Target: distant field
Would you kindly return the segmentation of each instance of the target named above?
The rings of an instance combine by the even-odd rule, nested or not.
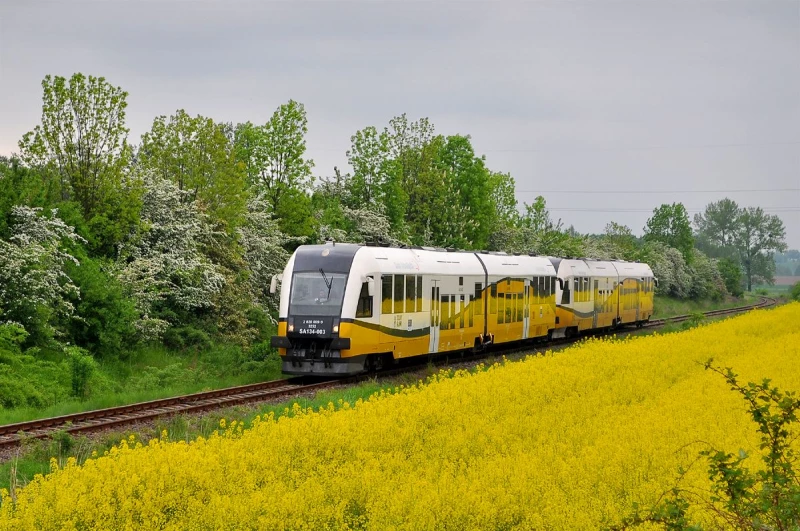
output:
[[[775,286],[791,286],[800,281],[800,276],[775,276]]]

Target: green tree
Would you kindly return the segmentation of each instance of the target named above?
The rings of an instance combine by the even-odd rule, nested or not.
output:
[[[262,194],[273,212],[277,212],[284,195],[291,190],[307,191],[312,183],[311,171],[313,167],[313,160],[305,158],[306,146],[307,118],[304,106],[293,99],[278,108],[267,123],[260,127],[249,122],[237,126],[235,131],[236,157],[244,166],[248,184],[255,189],[256,194]]]
[[[682,203],[674,203],[670,205],[664,204],[654,210],[652,217],[648,219],[644,228],[644,241],[658,241],[679,250],[687,263],[691,263],[694,242],[690,223],[687,211]]]
[[[743,294],[741,279],[742,281],[742,272],[738,261],[728,258],[723,258],[718,261],[717,265],[725,284],[726,288],[731,295],[739,297]]]
[[[141,148],[139,152],[139,161],[143,168],[175,183],[180,190],[189,192],[184,196],[186,201],[199,201],[202,206],[215,220],[224,224],[232,231],[243,222],[246,210],[245,174],[243,168],[235,162],[233,147],[225,133],[223,125],[215,123],[212,119],[200,116],[192,117],[181,109],[170,117],[160,116],[155,119],[151,130],[143,135]]]
[[[773,283],[775,265],[772,256],[773,252],[786,250],[785,235],[785,229],[782,221],[778,216],[766,214],[760,207],[749,207],[741,211],[738,228],[734,236],[734,242],[739,254],[747,284],[748,291],[752,291],[753,279],[760,279],[768,283]]]
[[[795,283],[791,290],[791,297],[795,300],[800,301],[800,280],[799,282]]]
[[[611,221],[606,226],[602,238],[611,248],[614,254],[613,258],[628,260],[635,260],[637,255],[637,247],[636,238],[629,227]]]
[[[125,125],[126,92],[108,83],[105,79],[76,73],[70,78],[46,76],[42,82],[43,94],[42,123],[24,135],[19,145],[22,160],[28,165],[53,177],[63,200],[73,199],[80,204],[85,219],[89,220],[119,185],[123,170],[130,159],[130,150],[126,142],[128,130]]]
[[[735,236],[740,223],[740,208],[735,201],[726,198],[717,202],[713,202],[707,205],[703,213],[699,213],[694,216],[694,223],[697,230],[697,246],[711,257],[729,257],[735,255]]]

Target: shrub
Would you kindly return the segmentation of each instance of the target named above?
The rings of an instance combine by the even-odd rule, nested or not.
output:
[[[71,369],[72,395],[82,400],[87,397],[89,393],[89,383],[97,368],[97,364],[93,357],[84,350],[78,347],[67,347],[66,350]]]
[[[754,471],[744,464],[749,455],[741,449],[735,454],[711,447],[699,453],[708,462],[708,475],[712,481],[710,502],[714,505],[711,512],[720,528],[741,530],[796,529],[800,518],[800,478],[795,467],[798,456],[792,445],[794,441],[800,401],[795,393],[782,391],[772,385],[768,378],[759,383],[741,384],[731,368],[721,369],[712,366],[713,360],[707,360],[705,368],[723,376],[731,389],[741,395],[760,436],[761,460],[765,466]],[[636,515],[627,519],[619,529],[650,523],[660,524],[666,529],[701,529],[700,525],[692,525],[687,516],[696,494],[679,486],[672,489],[670,496],[647,515]]]
[[[800,281],[799,281],[793,285],[791,292],[791,297],[795,300],[800,301]]]

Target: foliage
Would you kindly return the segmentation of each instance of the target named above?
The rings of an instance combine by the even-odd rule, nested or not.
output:
[[[130,151],[126,143],[128,130],[125,126],[126,92],[109,84],[103,77],[85,76],[77,72],[67,81],[64,77],[47,75],[42,82],[43,92],[42,123],[31,132],[25,134],[19,144],[22,159],[26,164],[54,177],[62,199],[74,198],[81,206],[86,219],[91,219],[92,215],[118,185],[122,172],[130,157]]]
[[[664,204],[654,210],[652,217],[648,219],[644,229],[644,241],[660,242],[679,250],[687,263],[691,263],[694,241],[687,211],[682,203],[674,203],[670,205]]]
[[[732,295],[739,298],[743,293],[742,284],[742,272],[738,262],[728,258],[718,260],[717,265],[726,287],[727,291]]]
[[[794,300],[799,301],[800,301],[800,282],[796,282],[792,288],[791,292],[791,296]]]
[[[165,331],[168,323],[157,316],[161,309],[182,310],[186,311],[209,309],[214,305],[213,298],[221,290],[224,278],[218,268],[202,252],[202,243],[211,239],[212,228],[208,223],[205,215],[198,210],[196,203],[187,201],[186,196],[191,192],[183,191],[170,181],[145,172],[143,178],[147,190],[143,198],[142,221],[146,229],[121,245],[120,256],[114,274],[126,289],[135,302],[142,319],[135,325],[143,340],[156,339]]]
[[[293,99],[278,108],[266,124],[258,126],[248,122],[237,126],[234,133],[235,153],[236,160],[243,164],[247,182],[253,188],[255,195],[261,195],[267,203],[271,212],[291,212],[298,196],[297,192],[306,193],[312,182],[311,170],[314,164],[312,160],[305,158],[306,144],[305,136],[308,122],[304,106]],[[294,236],[308,236],[308,233],[299,231],[290,223],[281,224],[282,230]]]
[[[785,392],[772,385],[770,379],[764,379],[759,383],[741,384],[731,368],[722,369],[712,366],[713,360],[705,362],[705,368],[723,376],[727,384],[744,399],[752,421],[756,424],[760,439],[759,450],[763,466],[755,468],[748,466],[749,453],[742,449],[735,454],[713,447],[704,450],[699,453],[708,462],[708,475],[712,482],[710,499],[706,500],[714,527],[739,530],[768,529],[795,530],[800,519],[800,483],[796,469],[797,457],[794,441],[796,434],[800,401],[794,392]],[[683,529],[687,527],[689,509],[697,502],[694,490],[673,488],[668,498],[647,515],[636,515],[624,523],[626,527],[650,522],[663,525],[665,529]],[[700,525],[695,524],[692,529],[701,529]]]
[[[279,416],[261,416],[248,430],[238,422],[221,422],[218,433],[191,441],[161,438],[142,444],[130,439],[79,466],[73,460],[17,490],[15,500],[5,496],[0,509],[0,526],[21,529],[57,526],[68,520],[78,527],[122,528],[130,523],[170,529],[203,527],[222,514],[242,528],[342,528],[355,518],[363,528],[594,529],[617,522],[633,502],[651,508],[674,485],[674,470],[684,466],[683,486],[702,496],[713,486],[704,468],[691,466],[698,439],[717,449],[736,444],[758,445],[739,400],[697,362],[698,351],[727,363],[735,362],[747,379],[769,372],[780,376],[777,386],[800,385],[800,375],[794,355],[800,306],[795,304],[706,325],[703,329],[624,340],[588,340],[561,353],[532,356],[519,363],[500,363],[485,370],[439,373],[423,384],[397,388],[351,404],[343,401],[314,410],[292,407]],[[708,503],[684,509],[688,521],[709,522],[715,516]]]
[[[84,350],[77,347],[69,347],[65,350],[69,361],[71,370],[72,395],[80,399],[87,398],[89,391],[89,383],[97,368],[97,364],[92,356]]]
[[[223,126],[215,123],[212,119],[201,116],[191,117],[182,108],[168,119],[164,116],[157,116],[150,131],[142,135],[142,145],[137,157],[140,167],[176,184],[180,190],[188,192],[184,197],[189,202],[198,201],[202,207],[214,220],[227,226],[232,230],[240,224],[245,212],[246,197],[244,172],[235,160],[234,147],[223,131]]]
[[[43,215],[42,209],[17,206],[12,209],[12,226],[9,241],[0,240],[0,310],[5,318],[20,323],[30,335],[30,340],[36,344],[43,344],[59,333],[58,322],[69,321],[74,312],[72,300],[78,296],[78,291],[72,280],[65,272],[65,266],[68,262],[77,263],[77,259],[63,248],[63,244],[83,241],[72,228],[54,216]]]
[[[585,247],[585,241],[564,228],[561,220],[552,220],[546,206],[546,201],[542,196],[538,196],[533,204],[525,204],[525,213],[519,217],[516,226],[499,229],[491,237],[491,247],[517,253],[569,257],[579,257],[584,255]]]
[[[723,278],[716,262],[710,259],[697,249],[692,249],[692,258],[689,270],[691,278],[689,293],[690,297],[694,299],[704,299],[719,300],[728,293],[725,282]]]
[[[740,208],[735,201],[726,198],[716,202],[709,203],[703,213],[699,213],[694,216],[694,223],[697,229],[697,245],[708,255],[714,257],[730,257],[733,253],[736,235],[739,229]]]
[[[747,283],[747,289],[751,291],[754,281],[762,280],[768,283],[773,283],[775,265],[770,252],[786,250],[785,235],[785,228],[779,216],[766,214],[760,207],[750,207],[740,211],[739,222],[740,226],[735,236],[734,242],[740,256]]]

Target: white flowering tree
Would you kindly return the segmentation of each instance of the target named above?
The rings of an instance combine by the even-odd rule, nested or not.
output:
[[[211,240],[212,230],[203,213],[199,211],[195,202],[187,200],[185,196],[188,192],[180,190],[176,184],[148,173],[141,177],[145,187],[141,216],[144,230],[121,245],[118,262],[115,271],[117,277],[128,290],[136,302],[141,318],[137,326],[143,340],[157,339],[168,328],[168,323],[154,316],[159,306],[166,306],[189,311],[214,307],[214,296],[220,292],[224,281],[221,271],[202,252],[203,242]]]
[[[270,284],[273,275],[282,272],[290,256],[286,250],[285,246],[291,243],[299,243],[296,238],[290,237],[281,232],[278,221],[269,212],[268,202],[261,196],[249,199],[248,204],[248,212],[245,218],[245,223],[238,230],[239,240],[243,250],[243,257],[249,272],[249,287],[255,303],[259,304],[273,313],[277,313],[278,297],[269,293]]]
[[[57,330],[53,325],[56,321],[72,317],[74,310],[73,302],[79,298],[79,291],[63,268],[67,262],[79,263],[65,248],[65,244],[84,241],[73,229],[53,214],[45,215],[41,209],[18,206],[12,208],[11,236],[8,241],[0,240],[0,314],[6,319],[19,323],[37,342],[57,335]]]

